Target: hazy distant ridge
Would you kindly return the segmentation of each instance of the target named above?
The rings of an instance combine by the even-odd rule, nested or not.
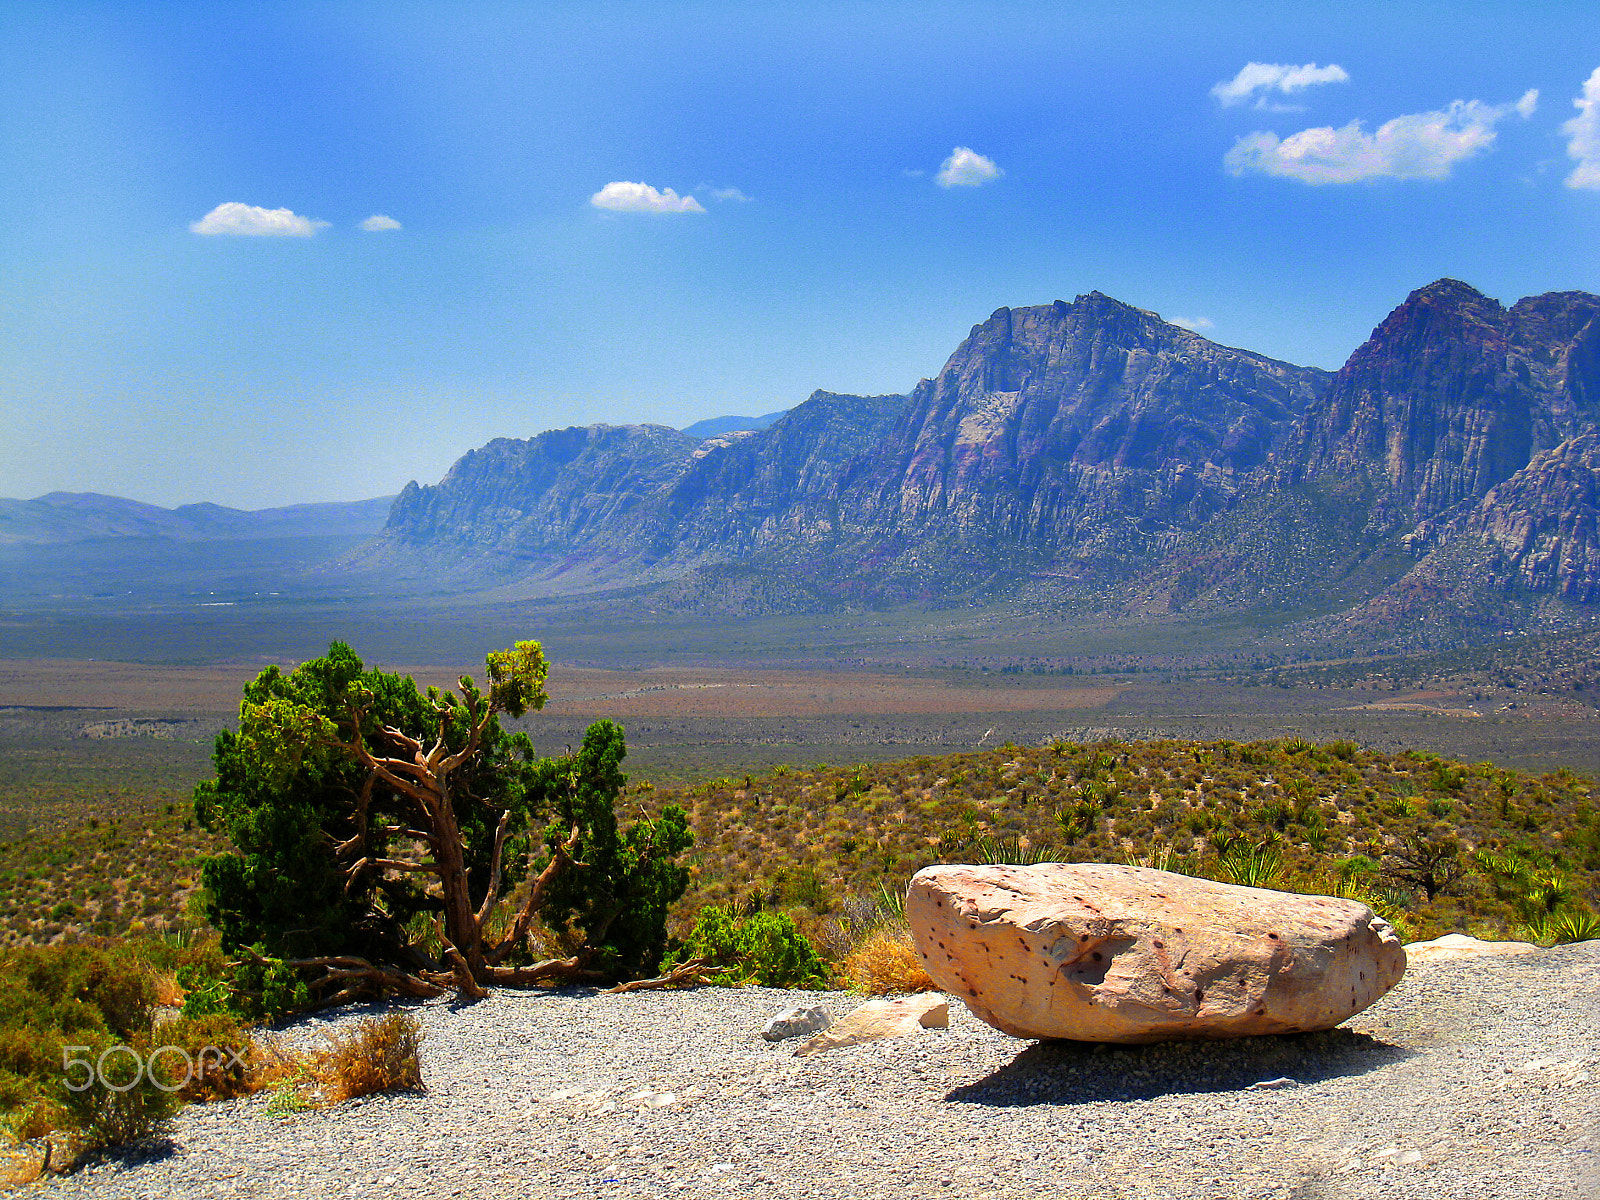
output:
[[[379,531],[387,519],[394,497],[381,497],[360,501],[305,504],[249,511],[202,502],[169,509],[128,499],[92,493],[55,492],[30,500],[0,499],[0,546],[56,545],[115,538],[156,538],[182,542],[239,540],[278,537],[368,536]]]

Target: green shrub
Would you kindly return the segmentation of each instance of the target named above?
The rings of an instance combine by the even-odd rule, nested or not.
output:
[[[1551,940],[1557,944],[1580,942],[1600,939],[1600,916],[1586,908],[1571,908],[1557,913],[1549,919],[1547,928]]]
[[[89,1086],[77,1092],[59,1084],[63,1097],[60,1104],[78,1152],[93,1152],[150,1138],[164,1131],[182,1103],[176,1093],[141,1077],[144,1055],[131,1047],[126,1051],[93,1056],[98,1072]],[[163,1078],[161,1082],[169,1086],[175,1081]]]
[[[788,915],[760,911],[741,921],[719,905],[703,907],[675,962],[707,957],[712,967],[729,969],[719,980],[728,985],[751,983],[780,988],[820,988],[828,985],[828,970],[807,938],[798,930]]]
[[[1250,847],[1237,842],[1219,857],[1218,872],[1221,881],[1254,888],[1273,889],[1278,887],[1284,875],[1283,855],[1275,848],[1267,845]]]

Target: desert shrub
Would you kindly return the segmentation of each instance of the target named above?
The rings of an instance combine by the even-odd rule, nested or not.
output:
[[[286,1049],[270,1040],[260,1047],[249,1076],[255,1089],[266,1088],[272,1093],[265,1110],[269,1116],[284,1117],[368,1095],[385,1092],[427,1090],[421,1074],[420,1045],[425,1035],[415,1015],[403,1010],[362,1018],[350,1030],[329,1032],[327,1047],[309,1054]]]
[[[64,946],[21,946],[0,956],[0,1027],[39,1027],[53,1022],[63,1029],[101,1029],[123,1041],[149,1028],[157,998],[152,971],[124,948],[104,949],[78,944]]]
[[[60,1106],[76,1152],[89,1153],[148,1139],[164,1131],[182,1103],[176,1092],[168,1089],[174,1081],[162,1078],[163,1087],[141,1076],[144,1060],[139,1051],[129,1047],[128,1052],[96,1055],[97,1074],[87,1087],[75,1091],[63,1086]],[[165,1066],[165,1059],[158,1061],[157,1072]]]
[[[831,903],[824,880],[815,867],[790,866],[781,869],[773,876],[771,894],[773,902],[782,906],[803,906],[819,914],[829,912]]]
[[[160,1026],[158,1041],[164,1046],[173,1046],[185,1052],[192,1067],[189,1078],[178,1093],[183,1100],[198,1101],[230,1098],[259,1091],[263,1084],[256,1066],[255,1048],[248,1030],[231,1014],[218,1012],[199,1016],[181,1016]],[[161,1060],[165,1064],[169,1057],[163,1053]]]
[[[818,988],[827,986],[829,972],[814,948],[787,915],[761,911],[741,920],[720,906],[704,907],[675,961],[706,957],[711,967],[727,969],[718,981],[731,985],[756,982],[764,986],[790,988]]]
[[[1600,939],[1600,917],[1585,907],[1566,909],[1551,916],[1547,923],[1547,933],[1553,944],[1563,944]]]
[[[983,835],[972,840],[961,851],[971,863],[983,865],[1033,865],[1057,860],[1055,847],[1047,842],[1032,844],[1020,836],[1001,836]]]
[[[842,972],[853,989],[869,995],[882,995],[935,990],[935,984],[926,971],[914,948],[909,931],[902,927],[896,928],[881,928],[863,938],[842,961]]]
[[[119,1128],[119,1121],[138,1115],[140,1097],[106,1101],[97,1109],[93,1097],[68,1093],[63,1086],[63,1051],[68,1046],[83,1047],[92,1060],[115,1044],[148,1035],[155,999],[153,973],[124,950],[73,945],[19,947],[0,954],[0,1116],[19,1138],[35,1137],[52,1129],[70,1129],[89,1119],[95,1127],[85,1135],[96,1147]]]
[[[332,1035],[330,1048],[321,1056],[314,1070],[320,1081],[326,1102],[337,1103],[363,1096],[392,1091],[425,1091],[421,1073],[419,1050],[424,1034],[416,1017],[408,1011],[395,1011],[380,1017],[364,1017],[351,1032]]]

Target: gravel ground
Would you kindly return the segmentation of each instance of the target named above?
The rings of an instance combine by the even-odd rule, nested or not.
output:
[[[824,1003],[837,1018],[858,1001],[849,995],[718,989],[614,996],[581,991],[502,993],[471,1007],[423,1003],[425,1094],[380,1096],[286,1117],[268,1116],[265,1095],[186,1109],[166,1142],[37,1186],[53,1197],[646,1197],[1078,1197],[1183,1200],[1398,1198],[1502,1200],[1600,1198],[1600,941],[1518,957],[1418,966],[1380,1003],[1331,1033],[1125,1048],[1017,1041],[986,1027],[953,1003],[950,1028],[796,1060],[792,1043],[766,1044],[756,1033],[767,1017],[796,1003]],[[306,1039],[367,1009],[298,1023],[286,1036]]]

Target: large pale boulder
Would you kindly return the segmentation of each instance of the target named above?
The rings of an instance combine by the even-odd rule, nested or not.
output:
[[[1214,1038],[1328,1029],[1369,1006],[1402,978],[1406,952],[1388,924],[1354,901],[1241,887],[1150,869],[1102,864],[1042,864],[1029,867],[948,865],[922,869],[911,881],[905,909],[919,953],[932,979],[946,992],[963,1000],[976,1017],[1015,1037],[1135,1043],[1181,1038]]]

